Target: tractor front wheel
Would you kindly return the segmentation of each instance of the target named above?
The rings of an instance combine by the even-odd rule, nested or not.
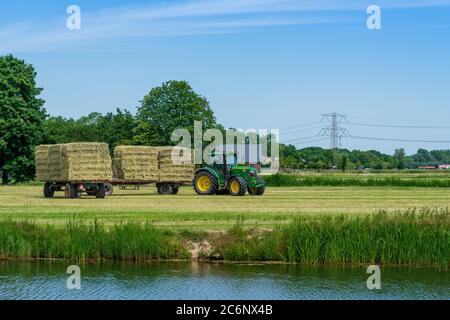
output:
[[[263,184],[259,187],[252,188],[248,188],[248,191],[250,195],[263,195],[265,191],[265,184],[264,180],[260,177],[258,175],[257,179],[257,183],[259,184]]]
[[[196,174],[196,175],[194,179],[194,188],[197,194],[202,195],[210,195],[215,194],[218,189],[218,181],[216,177],[215,177],[210,173],[206,171],[201,171]]]
[[[244,196],[246,192],[247,188],[247,184],[245,180],[241,177],[240,176],[236,176],[230,179],[228,188],[230,195],[235,196]]]

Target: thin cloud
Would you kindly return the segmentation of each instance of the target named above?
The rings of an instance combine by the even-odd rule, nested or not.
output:
[[[363,10],[374,1],[338,0],[308,0],[304,1],[284,0],[207,0],[174,3],[162,5],[153,5],[134,7],[118,7],[89,12],[82,11],[82,30],[68,31],[62,21],[61,17],[45,24],[22,22],[0,28],[0,52],[51,50],[58,48],[63,48],[67,45],[95,40],[130,37],[158,37],[182,35],[199,35],[243,31],[250,28],[274,27],[279,26],[343,22],[343,19],[330,18],[327,12],[334,11],[346,11]],[[450,0],[406,0],[388,1],[378,0],[377,4],[385,8],[408,8],[438,6],[450,6]],[[293,13],[299,16],[292,17]]]

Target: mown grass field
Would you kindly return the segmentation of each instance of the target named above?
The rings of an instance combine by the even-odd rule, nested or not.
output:
[[[239,217],[244,216],[244,225],[268,228],[289,222],[300,216],[309,216],[329,214],[361,214],[376,213],[383,209],[393,214],[398,210],[406,210],[414,208],[446,208],[450,206],[450,188],[400,187],[356,187],[352,186],[338,187],[323,186],[315,187],[268,187],[263,197],[249,196],[242,197],[220,196],[197,196],[191,187],[181,188],[179,195],[167,196],[158,195],[154,187],[145,187],[137,191],[115,189],[112,197],[101,199],[85,196],[80,199],[64,199],[62,192],[56,193],[55,199],[44,199],[41,185],[0,186],[0,220],[8,219],[35,222],[39,224],[64,224],[75,215],[87,221],[97,220],[101,223],[107,225],[123,222],[150,222],[155,226],[173,229],[186,229],[210,231],[227,229],[234,225]]]

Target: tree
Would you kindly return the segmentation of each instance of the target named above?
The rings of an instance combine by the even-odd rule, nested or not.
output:
[[[436,160],[427,150],[423,149],[419,149],[416,154],[412,156],[413,160],[416,162],[424,163],[435,162]]]
[[[46,119],[44,127],[46,143],[90,142],[104,142],[108,143],[111,151],[115,148],[116,145],[123,144],[128,145],[133,143],[133,131],[137,125],[134,116],[127,110],[117,109],[115,114],[110,112],[105,115],[95,112],[91,113],[76,120],[70,119],[66,119],[62,117],[50,117]]]
[[[405,168],[405,150],[402,148],[398,148],[400,149],[396,149],[394,154],[394,158],[396,162],[396,165],[397,169],[401,169],[400,170]]]
[[[138,126],[136,132],[135,142],[139,144],[152,145],[169,145],[173,144],[170,139],[173,131],[176,129],[186,129],[190,132],[192,137],[194,133],[194,121],[201,121],[204,129],[217,127],[216,119],[207,99],[194,92],[188,82],[184,81],[168,81],[161,86],[152,89],[143,99],[137,113]]]
[[[342,155],[341,160],[341,169],[344,173],[346,171],[347,167],[348,158],[347,155],[343,154],[345,155]]]
[[[0,167],[2,171],[2,183],[7,185],[10,176],[15,181],[25,181],[34,178],[34,147],[42,141],[42,135],[43,131],[42,127],[46,114],[44,107],[44,100],[38,98],[43,89],[36,86],[36,73],[34,67],[22,60],[16,58],[10,55],[0,57]]]

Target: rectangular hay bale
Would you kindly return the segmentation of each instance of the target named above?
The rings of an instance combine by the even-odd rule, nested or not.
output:
[[[61,144],[49,145],[47,153],[47,169],[48,171],[46,175],[40,175],[39,178],[45,181],[65,182],[66,181],[104,181],[111,180],[112,176],[111,159],[107,143],[70,143],[68,144]]]

